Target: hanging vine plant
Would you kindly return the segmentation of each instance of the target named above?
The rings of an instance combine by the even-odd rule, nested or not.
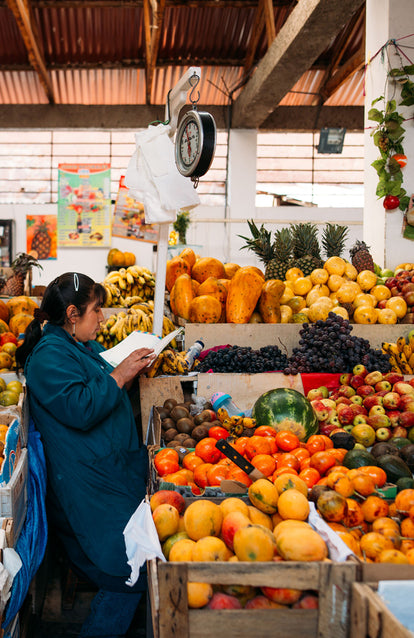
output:
[[[390,210],[398,208],[403,211],[407,209],[410,198],[403,186],[403,169],[406,165],[407,159],[404,153],[403,143],[405,131],[403,124],[406,118],[397,110],[397,103],[394,95],[399,87],[401,99],[398,106],[414,106],[414,85],[409,76],[414,74],[414,63],[404,67],[398,46],[391,40],[386,46],[393,44],[401,61],[401,67],[388,70],[388,78],[394,82],[394,94],[392,99],[386,101],[384,96],[375,99],[371,104],[372,108],[368,111],[368,119],[377,123],[371,134],[374,143],[379,149],[380,157],[371,164],[376,171],[379,179],[376,190],[377,198],[384,198],[383,204],[385,209]],[[383,102],[383,109],[378,108],[380,102]]]

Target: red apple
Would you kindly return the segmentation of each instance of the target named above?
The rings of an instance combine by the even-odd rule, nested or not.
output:
[[[314,388],[309,390],[306,396],[306,398],[310,401],[316,400],[320,400],[324,398],[324,394],[322,392],[319,388]]]
[[[398,382],[400,382],[404,381],[404,375],[401,374],[396,372],[389,372],[384,375],[384,379],[388,381],[393,385]]]
[[[380,309],[382,309],[386,308],[386,306],[387,300],[383,299],[379,301],[378,302],[376,307]]]
[[[333,431],[338,429],[338,424],[340,427],[340,423],[338,418],[336,417],[337,421],[339,421],[335,424],[336,423],[329,423],[327,422],[323,423],[319,423],[319,433],[325,435],[329,437],[332,433]]]
[[[348,385],[342,385],[338,388],[338,392],[339,396],[342,396],[350,398],[351,396],[355,395],[355,389],[352,387]]]
[[[238,598],[234,596],[220,592],[215,592],[212,597],[207,606],[210,609],[220,610],[221,609],[242,609],[242,605]]]
[[[407,438],[407,434],[408,432],[406,428],[402,426],[398,426],[392,430],[392,438]]]
[[[297,609],[318,609],[319,604],[318,597],[314,594],[305,594],[300,600],[292,605],[292,608]]]
[[[392,431],[390,428],[386,427],[381,427],[376,430],[375,434],[377,442],[378,441],[386,441],[392,438]]]
[[[383,405],[386,409],[390,409],[393,410],[397,409],[400,403],[401,397],[397,392],[396,392],[391,391],[384,395],[383,400]]]
[[[355,365],[352,371],[354,375],[359,375],[359,374],[365,377],[368,373],[368,371],[366,367],[362,364]]]
[[[349,405],[353,403],[352,402],[350,398],[342,396],[340,396],[336,401],[337,409],[338,407],[338,405],[343,404]]]
[[[351,373],[344,373],[339,377],[339,381],[341,385],[349,385],[352,375]]]
[[[407,411],[414,412],[414,397],[410,394],[400,395],[400,402],[398,407],[401,412]]]
[[[352,403],[358,405],[362,405],[363,403],[363,399],[361,396],[356,394],[357,395],[352,396],[350,399]]]
[[[390,289],[397,284],[398,281],[396,277],[389,277],[391,278],[387,278],[385,282],[385,285]]]
[[[353,421],[356,415],[355,415],[354,411],[351,406],[344,406],[344,408],[339,411],[338,412],[338,418],[341,425],[347,425],[353,423]]]
[[[410,282],[412,281],[407,281],[409,282],[404,283],[401,289],[401,291],[405,294],[409,292],[413,292],[414,290],[414,283]]]
[[[371,372],[367,374],[365,378],[365,382],[366,384],[374,386],[378,382],[383,380],[383,374],[379,371],[376,370]]]
[[[386,411],[383,405],[375,405],[371,407],[369,411],[369,416],[372,416],[376,414],[386,414]]]
[[[408,383],[402,382],[398,382],[393,385],[393,391],[397,392],[401,395],[405,394],[409,394],[414,395],[414,387]]]
[[[384,414],[375,414],[377,415],[368,416],[366,422],[372,427],[376,430],[380,428],[381,427],[390,427],[390,420],[388,416]]]
[[[373,406],[378,405],[383,405],[383,398],[380,396],[375,395],[371,395],[364,398],[363,402],[363,406],[369,411]]]
[[[412,412],[406,411],[408,412],[404,412],[400,413],[399,422],[398,420],[398,425],[408,428],[414,426],[414,412]]]
[[[350,382],[350,385],[355,389],[365,384],[365,377],[362,375],[352,375]]]
[[[369,385],[363,385],[357,388],[357,392],[360,396],[365,397],[371,395],[375,393],[375,390],[373,386]]]
[[[390,410],[386,412],[386,413],[390,420],[390,423],[391,427],[395,427],[398,425],[399,421],[399,417],[401,413],[397,410]]]
[[[406,293],[404,293],[404,298],[408,306],[410,306],[414,305],[414,290]],[[413,283],[412,285],[414,285]]]
[[[382,380],[375,384],[375,388],[376,392],[381,392],[386,391],[384,392],[389,392],[392,390],[392,386],[390,382],[385,380]]]
[[[328,418],[330,413],[329,410],[328,406],[326,406],[318,399],[316,399],[310,402],[314,411],[319,422],[320,421],[324,421]]]

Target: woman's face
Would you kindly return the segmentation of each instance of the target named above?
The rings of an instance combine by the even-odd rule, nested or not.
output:
[[[97,333],[100,329],[100,325],[104,318],[101,305],[99,301],[95,300],[89,303],[84,314],[80,317],[76,317],[75,330],[75,337],[78,341],[83,342],[90,340],[95,340]]]

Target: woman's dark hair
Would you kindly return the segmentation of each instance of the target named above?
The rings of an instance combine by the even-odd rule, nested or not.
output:
[[[67,319],[66,310],[71,304],[76,307],[81,317],[84,313],[90,302],[95,300],[101,305],[105,304],[106,292],[104,287],[86,275],[74,272],[69,272],[61,275],[55,279],[47,286],[39,309],[35,309],[34,318],[26,329],[24,342],[16,351],[16,363],[18,369],[23,368],[28,356],[42,336],[42,324],[45,320],[54,325],[63,326]]]

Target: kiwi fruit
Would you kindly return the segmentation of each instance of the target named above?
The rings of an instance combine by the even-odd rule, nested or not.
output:
[[[188,439],[188,433],[178,433],[173,439],[181,444],[182,444],[182,440],[183,442],[187,437]]]
[[[172,398],[169,398],[164,401],[163,407],[170,412],[177,404],[177,400]]]
[[[175,439],[173,440],[168,442],[166,445],[167,448],[176,448],[177,445],[178,447],[178,443]]]
[[[212,412],[208,410],[203,410],[199,415],[203,417],[203,421],[208,422],[214,421]]]
[[[208,429],[209,429],[205,424],[201,425],[201,424],[195,427],[192,431],[192,438],[197,442],[204,438],[208,436]]]
[[[163,419],[161,424],[163,430],[167,430],[170,428],[174,428],[175,426],[175,421],[169,417]]]
[[[193,423],[192,419],[185,417],[180,419],[179,419],[176,424],[176,428],[180,433],[184,433],[189,434],[191,433],[194,427],[194,423]]]
[[[196,444],[196,443],[195,439],[191,438],[188,438],[183,441],[183,446],[187,448],[195,448]]]
[[[222,422],[217,419],[214,420],[210,422],[210,427],[217,426],[222,426]]]
[[[189,413],[187,409],[183,406],[179,406],[177,405],[171,410],[170,415],[174,420],[176,422],[180,419],[185,417],[189,418]]]
[[[163,434],[164,441],[168,442],[173,440],[178,433],[178,432],[175,428],[171,428],[166,431]]]
[[[202,413],[197,413],[193,418],[194,424],[197,425],[201,425],[202,422],[203,424],[204,418],[202,415]]]
[[[163,407],[159,407],[161,408],[157,408],[159,415],[162,420],[167,418],[168,416],[169,418],[169,410]]]

